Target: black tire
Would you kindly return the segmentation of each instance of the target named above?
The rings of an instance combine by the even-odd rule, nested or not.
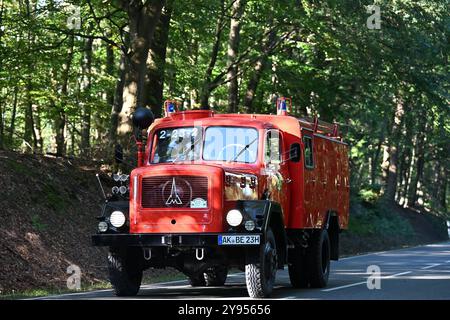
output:
[[[195,275],[188,276],[189,282],[192,287],[202,287],[207,286],[205,287],[216,286],[223,286],[225,282],[227,277],[228,271],[227,267],[221,266],[215,266],[207,269],[204,273],[200,273]]]
[[[329,275],[330,269],[330,242],[327,230],[316,230],[312,235],[310,242],[310,246],[308,250],[307,258],[308,266],[308,275],[310,286],[313,288],[322,288],[326,286],[328,282]]]
[[[303,251],[301,247],[295,247],[290,253],[289,257],[291,260],[288,266],[289,276],[291,284],[294,288],[307,288],[309,285],[307,260],[307,256]]]
[[[262,246],[261,244],[259,263],[253,264],[247,264],[245,267],[246,284],[248,293],[251,298],[263,298],[268,297],[271,295],[275,281],[276,273],[278,266],[276,246],[275,238],[271,229],[269,228],[266,233],[265,242]]]
[[[129,248],[120,250],[111,249],[108,255],[108,263],[109,279],[113,287],[116,296],[135,296],[139,291],[142,279],[143,268],[140,262],[142,251],[136,248]]]
[[[206,286],[206,282],[203,273],[199,273],[199,274],[188,276],[189,284],[193,287],[202,287]]]
[[[217,266],[210,268],[204,273],[204,277],[206,285],[207,286],[222,286],[225,284],[227,277],[228,271],[227,267],[223,266]]]

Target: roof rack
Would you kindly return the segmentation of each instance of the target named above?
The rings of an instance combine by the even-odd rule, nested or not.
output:
[[[304,117],[296,119],[300,122],[301,127],[307,128],[312,130],[315,133],[325,135],[329,137],[334,138],[341,140],[343,139],[339,135],[339,125],[336,123],[330,123],[320,120],[319,120],[317,116],[313,116],[315,117]]]

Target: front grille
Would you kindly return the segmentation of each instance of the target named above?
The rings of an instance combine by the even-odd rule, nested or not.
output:
[[[154,177],[146,177],[142,179],[142,195],[141,206],[144,208],[182,208],[184,207],[191,208],[191,200],[198,199],[204,200],[209,206],[208,199],[208,181],[207,177],[195,176],[156,176]]]

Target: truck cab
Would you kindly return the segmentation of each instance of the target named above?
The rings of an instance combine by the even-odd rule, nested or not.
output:
[[[108,258],[110,279],[117,295],[134,295],[138,293],[143,270],[150,267],[157,268],[174,267],[186,275],[192,286],[219,286],[225,283],[228,271],[234,267],[245,271],[248,294],[252,297],[269,297],[272,291],[277,271],[288,265],[291,282],[295,287],[324,287],[328,279],[330,259],[338,259],[339,232],[347,227],[348,219],[348,168],[345,145],[337,135],[324,129],[332,127],[306,120],[300,120],[287,115],[216,114],[209,110],[178,111],[167,107],[165,117],[154,121],[149,128],[144,151],[140,150],[137,167],[131,171],[129,178],[129,196],[122,207],[112,202],[106,202],[99,224],[99,232],[92,237],[94,245],[111,247]]]

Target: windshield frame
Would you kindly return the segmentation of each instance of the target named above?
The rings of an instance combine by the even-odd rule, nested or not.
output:
[[[260,139],[261,135],[259,127],[243,125],[213,125],[195,126],[191,124],[185,124],[187,125],[171,126],[159,126],[154,128],[149,134],[147,165],[171,165],[179,163],[196,163],[203,162],[236,165],[254,165],[260,162],[261,147],[262,148]],[[213,127],[222,127],[240,129],[252,129],[256,131],[256,140],[254,143],[257,147],[256,154],[254,162],[229,161],[221,160],[214,160],[216,159],[208,160],[204,159],[204,152],[206,133],[207,129]],[[161,130],[170,130],[182,128],[192,128],[197,126],[201,131],[202,137],[202,141],[200,145],[200,157],[195,160],[186,160],[174,162],[153,162],[154,154],[156,150],[158,140],[155,141],[155,139],[159,139],[157,133]]]

